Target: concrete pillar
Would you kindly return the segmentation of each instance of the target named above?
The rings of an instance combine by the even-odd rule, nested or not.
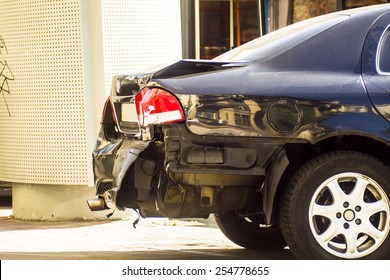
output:
[[[111,211],[91,213],[85,200],[94,197],[93,179],[92,152],[99,129],[102,109],[114,75],[127,73],[137,67],[181,59],[180,28],[180,2],[176,0],[131,0],[66,0],[16,1],[0,0],[0,71],[0,109],[0,181],[13,183],[13,213],[16,218],[32,220],[85,219],[101,219]],[[129,215],[117,211],[112,218]]]
[[[13,216],[18,219],[29,220],[42,220],[46,221],[65,220],[86,220],[107,219],[106,215],[113,212],[109,210],[95,212],[91,212],[87,205],[86,200],[94,197],[95,188],[84,186],[59,186],[31,184],[25,184],[13,183]],[[126,211],[116,211],[110,219],[118,219],[130,217],[130,210]]]

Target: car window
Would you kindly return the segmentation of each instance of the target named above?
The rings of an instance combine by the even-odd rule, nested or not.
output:
[[[291,25],[265,35],[238,47],[215,58],[216,61],[264,61],[272,58],[280,54],[327,29],[348,18],[348,15],[340,14],[329,14],[314,18]]]
[[[390,74],[390,27],[388,27],[388,28],[383,35],[379,45],[379,60],[378,58],[379,64],[379,72],[382,73]]]

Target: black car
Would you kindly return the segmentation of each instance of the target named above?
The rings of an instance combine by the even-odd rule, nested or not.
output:
[[[97,198],[89,200],[91,210],[134,208],[144,217],[207,217],[213,213],[219,227],[226,236],[237,244],[249,249],[273,249],[288,246],[299,259],[390,259],[390,5],[385,4],[330,14],[301,22],[271,33],[232,50],[212,60],[183,60],[148,72],[119,76],[113,79],[111,94],[104,107],[99,137],[93,154],[93,159]]]

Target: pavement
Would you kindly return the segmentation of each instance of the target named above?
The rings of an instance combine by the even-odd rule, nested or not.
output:
[[[207,276],[186,276],[192,279],[210,279],[223,272],[229,273],[232,267],[243,267],[247,273],[247,268],[268,268],[273,279],[299,278],[303,280],[308,279],[327,279],[345,277],[360,279],[385,276],[387,265],[383,262],[370,262],[369,269],[358,269],[363,262],[331,262],[326,264],[327,271],[319,276],[314,272],[323,270],[325,263],[298,261],[290,262],[284,260],[296,260],[289,250],[253,251],[240,248],[225,237],[216,226],[213,218],[202,220],[185,219],[181,220],[161,219],[141,219],[136,228],[132,227],[137,214],[121,220],[79,221],[57,221],[53,222],[16,220],[12,216],[11,199],[7,197],[0,197],[0,241],[1,279],[16,279],[35,278],[43,280],[48,279],[90,278],[101,279],[123,279],[123,271],[129,268],[135,269],[140,268],[154,269],[163,267],[171,270],[177,267],[194,271],[205,269]],[[260,275],[224,275],[224,279],[249,279]],[[156,279],[155,276],[141,276],[137,274],[130,277],[134,279]],[[175,279],[184,277],[170,275],[168,279]],[[104,263],[98,260],[116,260]]]
[[[161,260],[168,259],[269,259],[279,260],[295,259],[288,249],[282,250],[261,252],[245,250],[228,240],[217,227],[213,218],[196,220],[192,219],[173,220],[165,218],[141,219],[134,229],[133,222],[138,218],[135,213],[126,219],[116,220],[82,221],[30,221],[18,220],[13,218],[10,198],[0,197],[0,260],[36,259],[40,260],[57,259],[88,259],[92,260],[101,259],[144,260],[157,259]]]

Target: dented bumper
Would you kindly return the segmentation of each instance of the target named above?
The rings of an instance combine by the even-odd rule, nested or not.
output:
[[[93,152],[93,157],[94,177],[96,190],[96,194],[100,199],[104,199],[105,208],[116,209],[118,208],[116,200],[124,178],[130,167],[138,157],[140,153],[146,149],[149,145],[151,141],[145,141],[130,139],[117,139],[111,140],[105,139],[103,131],[101,131],[95,148]],[[102,210],[100,209],[94,209],[90,206],[91,210]]]

